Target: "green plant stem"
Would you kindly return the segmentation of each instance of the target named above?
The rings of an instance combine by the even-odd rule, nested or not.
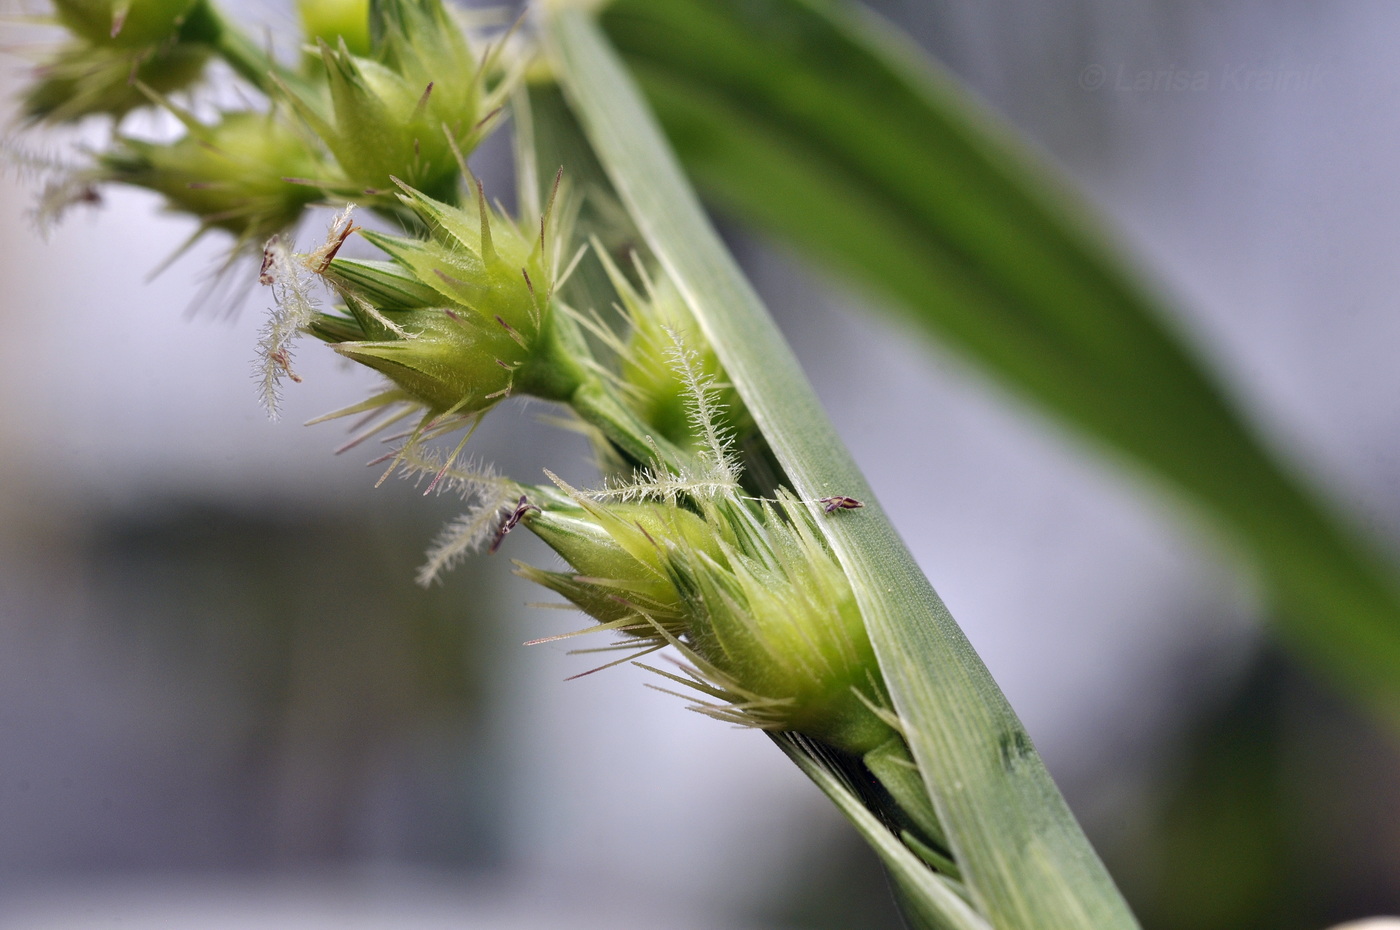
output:
[[[584,421],[597,428],[635,465],[653,467],[659,464],[655,460],[659,457],[665,462],[681,462],[683,454],[669,442],[651,430],[599,379],[592,379],[583,383],[572,395],[569,402],[571,407]]]
[[[275,98],[277,91],[276,80],[280,79],[292,87],[299,87],[304,83],[299,76],[276,61],[267,48],[261,45],[221,13],[212,0],[204,0],[192,15],[199,17],[201,29],[220,58],[237,74],[266,95]]]

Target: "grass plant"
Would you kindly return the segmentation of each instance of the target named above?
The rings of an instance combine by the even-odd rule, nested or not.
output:
[[[1384,561],[1265,450],[1060,182],[906,42],[850,5],[816,0],[627,0],[539,5],[517,23],[465,23],[441,0],[304,1],[298,47],[277,58],[210,0],[54,0],[55,21],[68,32],[21,96],[32,128],[91,119],[111,123],[111,142],[52,176],[43,200],[53,212],[109,184],[145,187],[229,245],[230,261],[254,255],[273,299],[256,370],[264,403],[274,413],[299,340],[310,337],[384,377],[381,391],[328,416],[366,418],[354,442],[389,438],[382,467],[461,494],[469,509],[433,544],[420,582],[524,529],[563,557],[563,571],[518,564],[517,571],[580,608],[604,665],[638,661],[705,715],[765,731],[846,815],[888,866],[912,926],[934,928],[1131,928],[1137,923],[1072,815],[1011,707],[913,559],[835,432],[772,320],[715,233],[690,184],[691,173],[725,206],[782,234],[875,291],[1058,417],[1180,492],[1228,532],[1272,587],[1292,646],[1385,719],[1400,720],[1400,596]],[[471,434],[503,399],[523,394],[554,404],[592,439],[602,477],[595,488],[497,474],[468,456]],[[516,212],[496,205],[468,166],[472,148],[508,122],[518,150]],[[244,82],[247,107],[210,114],[195,104],[220,59]],[[163,108],[184,127],[176,140],[143,139],[124,130],[128,113]],[[317,247],[298,248],[298,221],[312,204],[346,206]],[[341,257],[342,245],[357,233],[382,253],[375,261]],[[679,672],[642,660],[666,649],[682,660]],[[374,217],[397,234],[359,227],[356,216]]]

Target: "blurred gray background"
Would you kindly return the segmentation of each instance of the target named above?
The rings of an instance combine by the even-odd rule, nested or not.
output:
[[[360,450],[334,457],[341,429],[296,424],[362,397],[374,381],[305,344],[282,422],[270,424],[256,403],[250,363],[267,295],[254,290],[236,315],[186,311],[222,252],[211,239],[150,283],[145,276],[191,232],[187,222],[157,216],[155,198],[118,191],[41,243],[24,219],[30,193],[6,180],[0,217],[0,928],[110,927],[817,928],[896,926],[880,873],[849,830],[763,737],[696,716],[626,667],[566,683],[589,665],[560,646],[520,647],[522,641],[570,629],[576,617],[523,606],[543,597],[508,574],[509,558],[546,559],[520,533],[427,592],[411,582],[420,554],[454,505],[391,482],[376,491]],[[1310,927],[1400,908],[1400,764],[1395,745],[1271,649],[1247,578],[1193,515],[1047,424],[949,353],[919,343],[790,255],[725,226],[838,425],[927,572],[1014,705],[1149,927]],[[1173,299],[1181,328],[1283,451],[1357,521],[1400,550],[1400,264],[1392,256],[1400,215],[1400,7],[1381,1],[987,3],[891,0],[877,3],[1065,169],[1106,216],[1124,247]],[[497,411],[473,442],[478,455],[526,479],[545,466],[587,482],[587,451],[524,408]],[[508,182],[499,150],[479,165],[491,184]]]

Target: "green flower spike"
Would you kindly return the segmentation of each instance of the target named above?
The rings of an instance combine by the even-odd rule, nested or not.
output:
[[[79,38],[91,44],[131,49],[141,49],[165,42],[173,36],[199,0],[52,0],[57,21]]]
[[[494,51],[476,60],[461,29],[439,0],[389,0],[371,5],[372,54],[368,57],[355,54],[343,33],[334,47],[317,36],[326,82],[324,96],[283,86],[287,98],[333,154],[346,180],[344,188],[327,185],[348,197],[392,197],[396,178],[429,196],[448,203],[457,202],[461,155],[470,153],[488,132],[496,111],[503,104],[511,81],[487,83],[499,57]]]
[[[402,201],[431,229],[428,239],[415,239],[365,231],[361,235],[391,256],[390,264],[332,260],[323,270],[323,277],[345,298],[348,317],[320,317],[312,326],[312,332],[333,344],[337,352],[384,374],[433,417],[465,417],[483,412],[511,393],[524,393],[550,400],[567,401],[582,378],[577,362],[559,345],[552,298],[556,272],[545,219],[533,234],[488,206],[478,185],[476,215],[435,200],[403,184]]]
[[[208,29],[202,0],[55,0],[55,17],[73,36],[35,70],[36,79],[25,91],[22,111],[30,122],[71,122],[96,113],[119,119],[134,110],[151,104],[139,84],[163,94],[186,88],[201,78],[211,50],[204,33]]]
[[[567,573],[520,565],[520,574],[557,592],[599,622],[584,632],[607,631],[623,634],[624,661],[675,645],[691,664],[684,676],[659,673],[703,695],[696,709],[722,719],[771,730],[800,732],[853,755],[864,755],[895,737],[888,697],[849,580],[824,541],[815,521],[833,514],[819,503],[803,503],[782,489],[771,502],[743,496],[730,433],[723,424],[722,386],[701,368],[701,357],[670,330],[669,362],[684,394],[683,412],[693,452],[676,449],[625,484],[613,481],[597,492],[578,492],[551,474],[560,492],[538,488],[517,518],[569,564]]]
[[[605,504],[563,485],[571,499],[560,505],[541,498],[543,509],[523,515],[523,523],[567,561],[572,572],[552,572],[521,565],[518,573],[557,592],[600,622],[585,632],[612,631],[629,636],[636,648],[620,662],[672,645],[691,663],[682,676],[651,669],[701,695],[696,710],[727,721],[770,730],[799,732],[855,755],[865,755],[896,736],[885,688],[848,579],[821,539],[812,508],[784,493],[774,505],[728,496],[691,501],[699,512],[671,503]]]
[[[476,423],[485,412],[513,393],[566,403],[589,377],[562,327],[552,294],[559,277],[557,241],[570,224],[550,222],[554,198],[538,223],[522,226],[489,207],[479,185],[473,212],[445,204],[404,185],[400,201],[430,229],[426,240],[362,231],[362,235],[389,255],[390,261],[360,261],[334,258],[340,245],[352,230],[347,221],[317,255],[302,260],[344,299],[343,314],[292,314],[297,327],[330,343],[337,353],[382,373],[393,386],[365,402],[321,419],[380,410],[387,415],[359,438],[366,437],[417,411],[422,419],[394,458],[396,462],[421,442]],[[442,467],[449,467],[466,441],[466,436]],[[264,357],[276,359],[275,349]]]
[[[736,433],[736,418],[747,428],[753,427],[742,400],[725,378],[717,356],[704,337],[683,298],[668,276],[653,278],[640,260],[634,266],[643,286],[639,291],[611,259],[606,248],[594,240],[593,252],[602,264],[619,299],[617,308],[627,335],[622,336],[596,316],[589,320],[589,330],[610,349],[617,360],[615,376],[611,380],[630,410],[658,436],[686,452],[698,451],[702,437],[695,432],[691,409],[694,394],[691,378],[716,386],[713,399],[725,432]],[[677,353],[685,346],[698,346],[684,365],[677,365]]]
[[[200,234],[210,229],[224,229],[235,237],[234,253],[260,247],[273,236],[294,226],[305,207],[321,198],[320,190],[295,181],[322,172],[321,156],[301,131],[275,113],[236,112],[224,114],[216,124],[206,126],[167,102],[166,108],[183,121],[188,133],[175,143],[163,144],[119,136],[110,150],[97,156],[97,166],[91,177],[96,182],[118,182],[151,190],[165,196],[168,210],[192,215],[200,221]]]
[[[667,275],[654,273],[634,254],[634,269],[640,288],[614,264],[606,247],[595,239],[591,244],[617,295],[616,322],[610,322],[596,312],[578,316],[580,325],[610,352],[613,362],[603,373],[608,386],[633,421],[644,429],[650,445],[663,444],[683,457],[709,462],[714,479],[737,487],[739,472],[725,476],[713,452],[731,446],[743,450],[750,466],[744,484],[752,494],[769,494],[777,485],[781,467],[765,452],[754,421],[680,293]],[[628,464],[603,457],[604,471],[616,475],[630,470]],[[659,450],[652,448],[640,458],[634,457],[633,465],[654,460]]]

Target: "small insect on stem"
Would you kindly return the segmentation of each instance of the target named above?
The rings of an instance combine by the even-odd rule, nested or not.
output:
[[[517,526],[523,517],[531,510],[540,511],[539,507],[529,503],[526,495],[521,495],[513,510],[508,514],[497,530],[491,544],[488,549],[488,553],[493,554],[498,550],[506,535]]]
[[[818,502],[824,505],[824,513],[831,514],[839,510],[852,510],[864,507],[864,503],[854,498],[843,496],[833,496],[831,497],[821,498]]]

